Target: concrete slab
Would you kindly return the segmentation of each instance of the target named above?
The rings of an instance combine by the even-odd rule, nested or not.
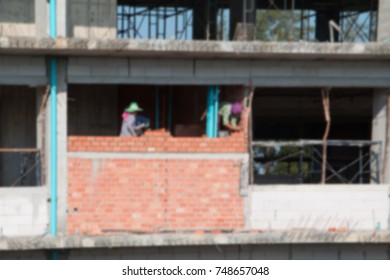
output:
[[[290,231],[274,231],[253,233],[247,232],[223,234],[218,234],[170,233],[144,234],[128,234],[104,236],[86,236],[76,235],[72,236],[62,235],[51,237],[47,235],[43,236],[19,237],[0,237],[0,251],[30,250],[49,249],[115,248],[133,248],[148,247],[152,249],[156,247],[176,245],[174,246],[211,245],[260,245],[305,244],[383,244],[390,243],[390,231],[380,231],[376,232],[368,231],[361,231],[342,233],[334,233],[318,231],[306,231],[292,230]]]
[[[227,58],[232,59],[237,58],[282,59],[300,60],[301,59],[318,59],[325,60],[329,59],[352,60],[357,59],[381,60],[390,58],[390,45],[382,42],[374,43],[323,43],[301,42],[287,43],[267,42],[237,42],[215,41],[190,41],[168,40],[141,40],[62,38],[55,39],[45,38],[11,37],[0,37],[0,52],[5,53],[24,54],[22,53],[37,54],[76,55],[96,55],[137,57],[166,57],[170,58],[177,57],[181,58],[185,57],[208,58]]]

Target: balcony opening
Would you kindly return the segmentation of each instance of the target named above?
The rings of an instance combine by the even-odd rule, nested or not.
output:
[[[43,145],[43,119],[39,113],[41,105],[42,99],[36,89],[27,87],[17,86],[0,86],[0,182],[0,186],[5,187],[36,186],[42,185],[42,167],[44,160],[43,155],[37,142],[37,134],[41,137],[39,142],[39,146]]]
[[[285,184],[320,183],[322,178],[323,156],[323,138],[326,126],[321,89],[293,88],[288,89],[272,88],[256,89],[253,102],[253,135],[254,183],[259,184]],[[382,143],[371,140],[373,100],[373,89],[335,89],[330,90],[330,116],[331,120],[329,134],[326,142],[325,183],[335,184],[370,183],[380,183],[381,164],[380,155],[383,151]]]
[[[206,120],[204,113],[208,114],[208,96],[210,96],[210,87],[214,90],[213,106],[220,108],[224,104],[243,103],[244,90],[239,86],[203,86],[185,85],[181,86],[159,85],[70,85],[68,92],[69,96],[68,107],[68,134],[74,136],[120,136],[123,119],[123,113],[134,101],[141,110],[136,116],[142,116],[147,124],[139,136],[143,135],[147,131],[163,130],[175,137],[197,137],[208,136]],[[227,136],[232,133],[217,125],[223,126],[220,118],[214,110],[213,119],[215,126],[212,137]],[[241,125],[239,115],[237,126]]]

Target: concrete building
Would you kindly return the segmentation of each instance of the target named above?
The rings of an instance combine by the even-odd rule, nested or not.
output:
[[[127,259],[390,259],[389,141],[390,35],[390,2],[382,0],[340,1],[327,0],[311,1],[200,0],[196,1],[78,0],[0,0],[0,258]],[[151,129],[138,138],[119,137],[122,110],[132,101],[137,101],[151,121]],[[241,131],[229,134],[220,133],[216,109],[222,101],[239,102],[244,106],[240,123]],[[207,121],[200,121],[203,111],[207,111]],[[327,108],[330,116],[326,122]]]

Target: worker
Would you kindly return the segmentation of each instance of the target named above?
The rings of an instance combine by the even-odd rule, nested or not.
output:
[[[222,120],[221,125],[222,123],[222,128],[226,128],[227,129],[231,132],[236,131],[240,131],[241,129],[239,126],[239,121],[242,110],[242,106],[240,102],[233,103],[225,102],[221,102],[219,106],[218,114],[221,118]],[[201,121],[205,120],[206,114],[206,110],[201,117]]]
[[[138,111],[139,112],[143,111],[138,105],[136,102],[132,102],[129,106],[129,107],[125,109],[124,113],[122,115],[122,120],[123,118],[122,125],[120,135],[121,136],[135,137],[143,135],[144,129],[148,128],[150,123],[149,119],[146,118],[138,115]]]
[[[238,102],[232,104],[227,102],[221,102],[218,112],[219,116],[221,116],[222,120],[222,126],[230,131],[240,131],[239,123],[240,117],[242,110],[242,105]]]

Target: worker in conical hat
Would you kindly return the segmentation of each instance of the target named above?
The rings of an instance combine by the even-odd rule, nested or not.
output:
[[[138,113],[143,111],[143,109],[138,106],[137,102],[132,102],[124,111],[122,115],[122,120],[123,118],[121,129],[120,136],[124,136],[131,137],[141,136],[143,132],[143,129],[149,127],[149,120],[146,118],[139,116],[138,117]]]

